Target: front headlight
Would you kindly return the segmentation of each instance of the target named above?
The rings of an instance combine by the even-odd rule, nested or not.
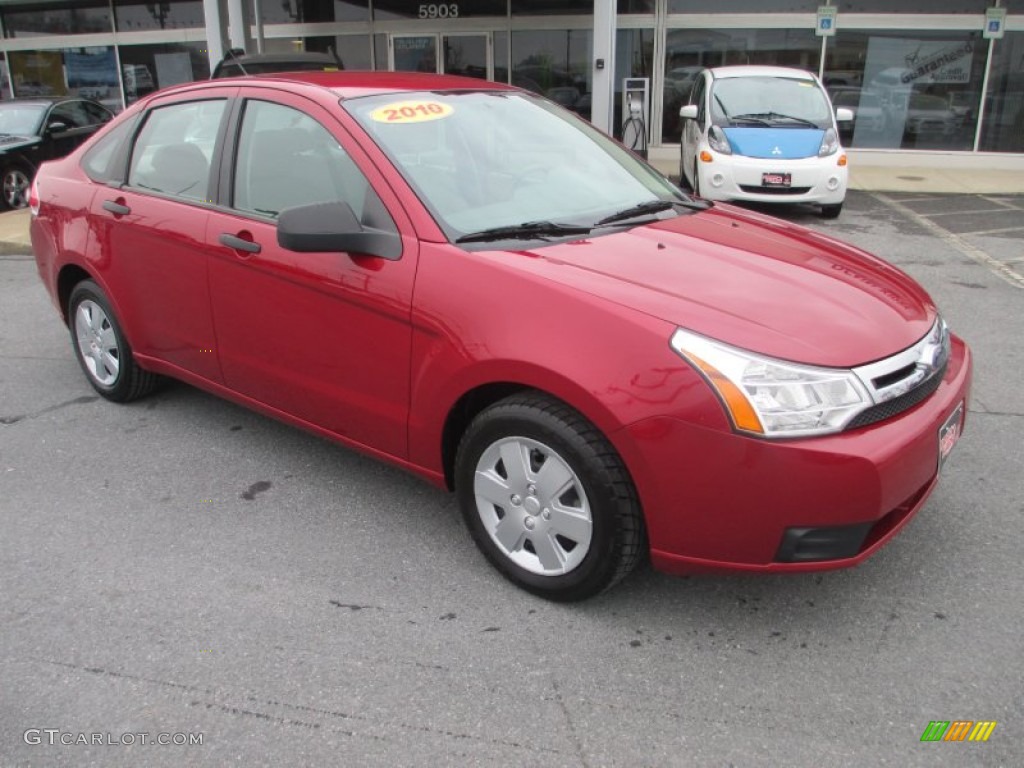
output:
[[[871,396],[853,371],[800,365],[757,355],[690,332],[679,329],[673,335],[670,342],[673,349],[703,373],[722,401],[736,429],[770,438],[829,434],[841,431],[856,415],[873,404]]]
[[[712,125],[708,132],[708,143],[712,149],[722,154],[732,154],[731,146],[727,138],[721,128],[716,125]]]
[[[824,134],[819,149],[818,154],[821,158],[835,153],[839,148],[839,140],[836,131],[832,128],[828,128]]]

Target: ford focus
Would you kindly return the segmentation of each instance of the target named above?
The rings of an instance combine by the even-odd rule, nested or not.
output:
[[[712,569],[788,572],[855,566],[893,537],[925,504],[964,425],[972,369],[970,354],[919,284],[883,260],[824,235],[755,213],[692,198],[604,134],[551,101],[513,87],[445,75],[339,72],[293,74],[187,84],[144,97],[72,155],[43,165],[30,192],[32,242],[38,268],[89,385],[112,402],[131,402],[171,377],[407,469],[454,494],[473,539],[487,559],[511,582],[553,600],[580,600],[615,585],[644,557],[666,572]]]

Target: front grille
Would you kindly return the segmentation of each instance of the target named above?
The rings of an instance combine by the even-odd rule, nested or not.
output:
[[[811,187],[766,187],[751,185],[739,185],[742,191],[753,194],[782,195],[801,195],[810,191]]]
[[[847,425],[847,429],[852,429],[879,422],[897,415],[915,406],[923,401],[937,390],[945,374],[946,366],[945,364],[929,378],[921,383],[916,387],[898,397],[876,405],[860,413]]]

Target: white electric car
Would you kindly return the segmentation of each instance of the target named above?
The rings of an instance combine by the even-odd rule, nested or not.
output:
[[[854,119],[849,109],[833,110],[827,94],[817,77],[803,70],[765,66],[730,66],[704,70],[695,80],[687,106],[681,107],[680,116],[683,120],[680,169],[680,183],[706,199],[818,204],[824,218],[838,217],[846,195],[848,175],[847,157],[840,144],[837,123]]]

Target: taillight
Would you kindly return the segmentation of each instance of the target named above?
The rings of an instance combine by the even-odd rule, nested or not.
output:
[[[38,189],[38,180],[33,180],[30,186],[28,197],[28,205],[32,215],[36,215],[39,213],[40,205],[40,201]]]

